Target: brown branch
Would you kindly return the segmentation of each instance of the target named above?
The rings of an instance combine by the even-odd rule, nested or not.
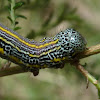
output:
[[[100,44],[97,45],[93,46],[92,46],[88,48],[82,53],[77,56],[79,59],[85,58],[89,56],[94,55],[100,53]]]
[[[28,72],[22,69],[23,68],[16,66],[18,67],[12,67],[4,69],[1,69],[0,72],[0,77],[11,75],[21,73]],[[81,59],[89,56],[94,55],[98,53],[100,53],[100,44],[98,45],[87,48],[87,50],[86,50],[82,53],[78,55],[77,56],[78,59]]]
[[[98,91],[98,95],[100,99],[100,83],[98,83],[98,82],[92,75],[87,72],[89,71],[86,71],[82,65],[77,61],[73,62],[75,63],[69,62],[76,67],[93,85],[94,83],[94,85],[97,89]],[[11,75],[21,73],[27,72],[27,70],[25,70],[21,67],[17,66],[16,67],[12,67],[4,69],[1,69],[0,72],[0,77]],[[100,53],[100,45],[95,45],[97,46],[93,46],[86,49],[88,50],[85,50],[82,54],[81,52],[78,56],[77,54],[78,59],[81,59],[89,56],[94,55],[98,53]]]
[[[5,68],[0,70],[0,77],[11,75],[21,73],[27,72],[27,70],[23,70],[23,68],[18,66],[14,67]]]

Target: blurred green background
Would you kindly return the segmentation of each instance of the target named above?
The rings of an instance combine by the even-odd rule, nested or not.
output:
[[[41,40],[44,36],[47,37],[51,37],[62,30],[63,30],[70,27],[74,28],[80,32],[86,39],[88,44],[87,43],[87,47],[95,45],[100,43],[100,1],[98,0],[15,0],[18,1],[24,1],[25,5],[17,10],[16,12],[17,14],[21,14],[27,17],[27,19],[22,19],[20,18],[16,20],[20,23],[17,25],[21,27],[21,29],[17,31],[21,35],[30,39],[33,39],[37,41]],[[24,73],[0,78],[0,100],[98,100],[98,97],[96,88],[90,83],[88,89],[86,89],[86,79],[81,75],[79,71],[78,71],[72,66],[68,64],[66,64],[66,66],[62,69],[41,69],[39,75],[35,77],[30,73]],[[81,64],[83,64],[88,63],[85,67],[88,71],[100,81],[100,54],[98,54],[81,60]],[[9,16],[9,12],[7,9],[8,4],[9,6],[8,0],[0,0],[0,23],[1,23],[10,28],[11,28],[11,24],[9,20],[8,21],[7,16]],[[7,61],[0,58],[0,64],[2,67],[5,63]],[[11,65],[14,66],[14,64]]]

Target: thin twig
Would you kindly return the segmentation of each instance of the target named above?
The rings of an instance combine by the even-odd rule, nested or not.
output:
[[[88,72],[88,71],[84,69],[82,65],[78,62],[76,62],[73,64],[85,77],[97,88],[98,92],[99,100],[100,98],[100,83],[98,83],[98,81],[89,73]]]
[[[6,68],[10,67],[11,63],[11,61],[7,61],[6,64],[4,64],[3,68],[2,66],[3,69]]]
[[[10,14],[12,21],[12,28],[14,31],[15,27],[15,9],[14,11],[15,4],[15,0],[11,0],[11,9]]]

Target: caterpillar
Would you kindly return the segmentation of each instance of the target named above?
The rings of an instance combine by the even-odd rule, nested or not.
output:
[[[21,36],[16,32],[8,28],[1,24],[0,25],[0,57],[8,60],[13,62],[14,63],[19,65],[22,66],[28,70],[28,71],[33,72],[34,77],[35,76],[39,74],[39,69],[44,68],[62,68],[64,65],[65,61],[73,59],[74,56],[79,53],[84,51],[86,48],[86,41],[82,35],[77,31],[73,29],[67,29],[63,31],[60,32],[53,37],[49,38],[50,37],[44,38],[39,42],[33,41],[35,40],[30,40]]]

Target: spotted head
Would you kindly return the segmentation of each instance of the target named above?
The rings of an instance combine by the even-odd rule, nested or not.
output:
[[[67,29],[59,33],[55,36],[55,40],[56,38],[59,39],[58,43],[60,46],[59,52],[62,56],[63,57],[68,57],[70,59],[71,58],[76,54],[82,52],[86,49],[86,43],[87,45],[86,41],[82,35],[77,31],[73,29]]]

